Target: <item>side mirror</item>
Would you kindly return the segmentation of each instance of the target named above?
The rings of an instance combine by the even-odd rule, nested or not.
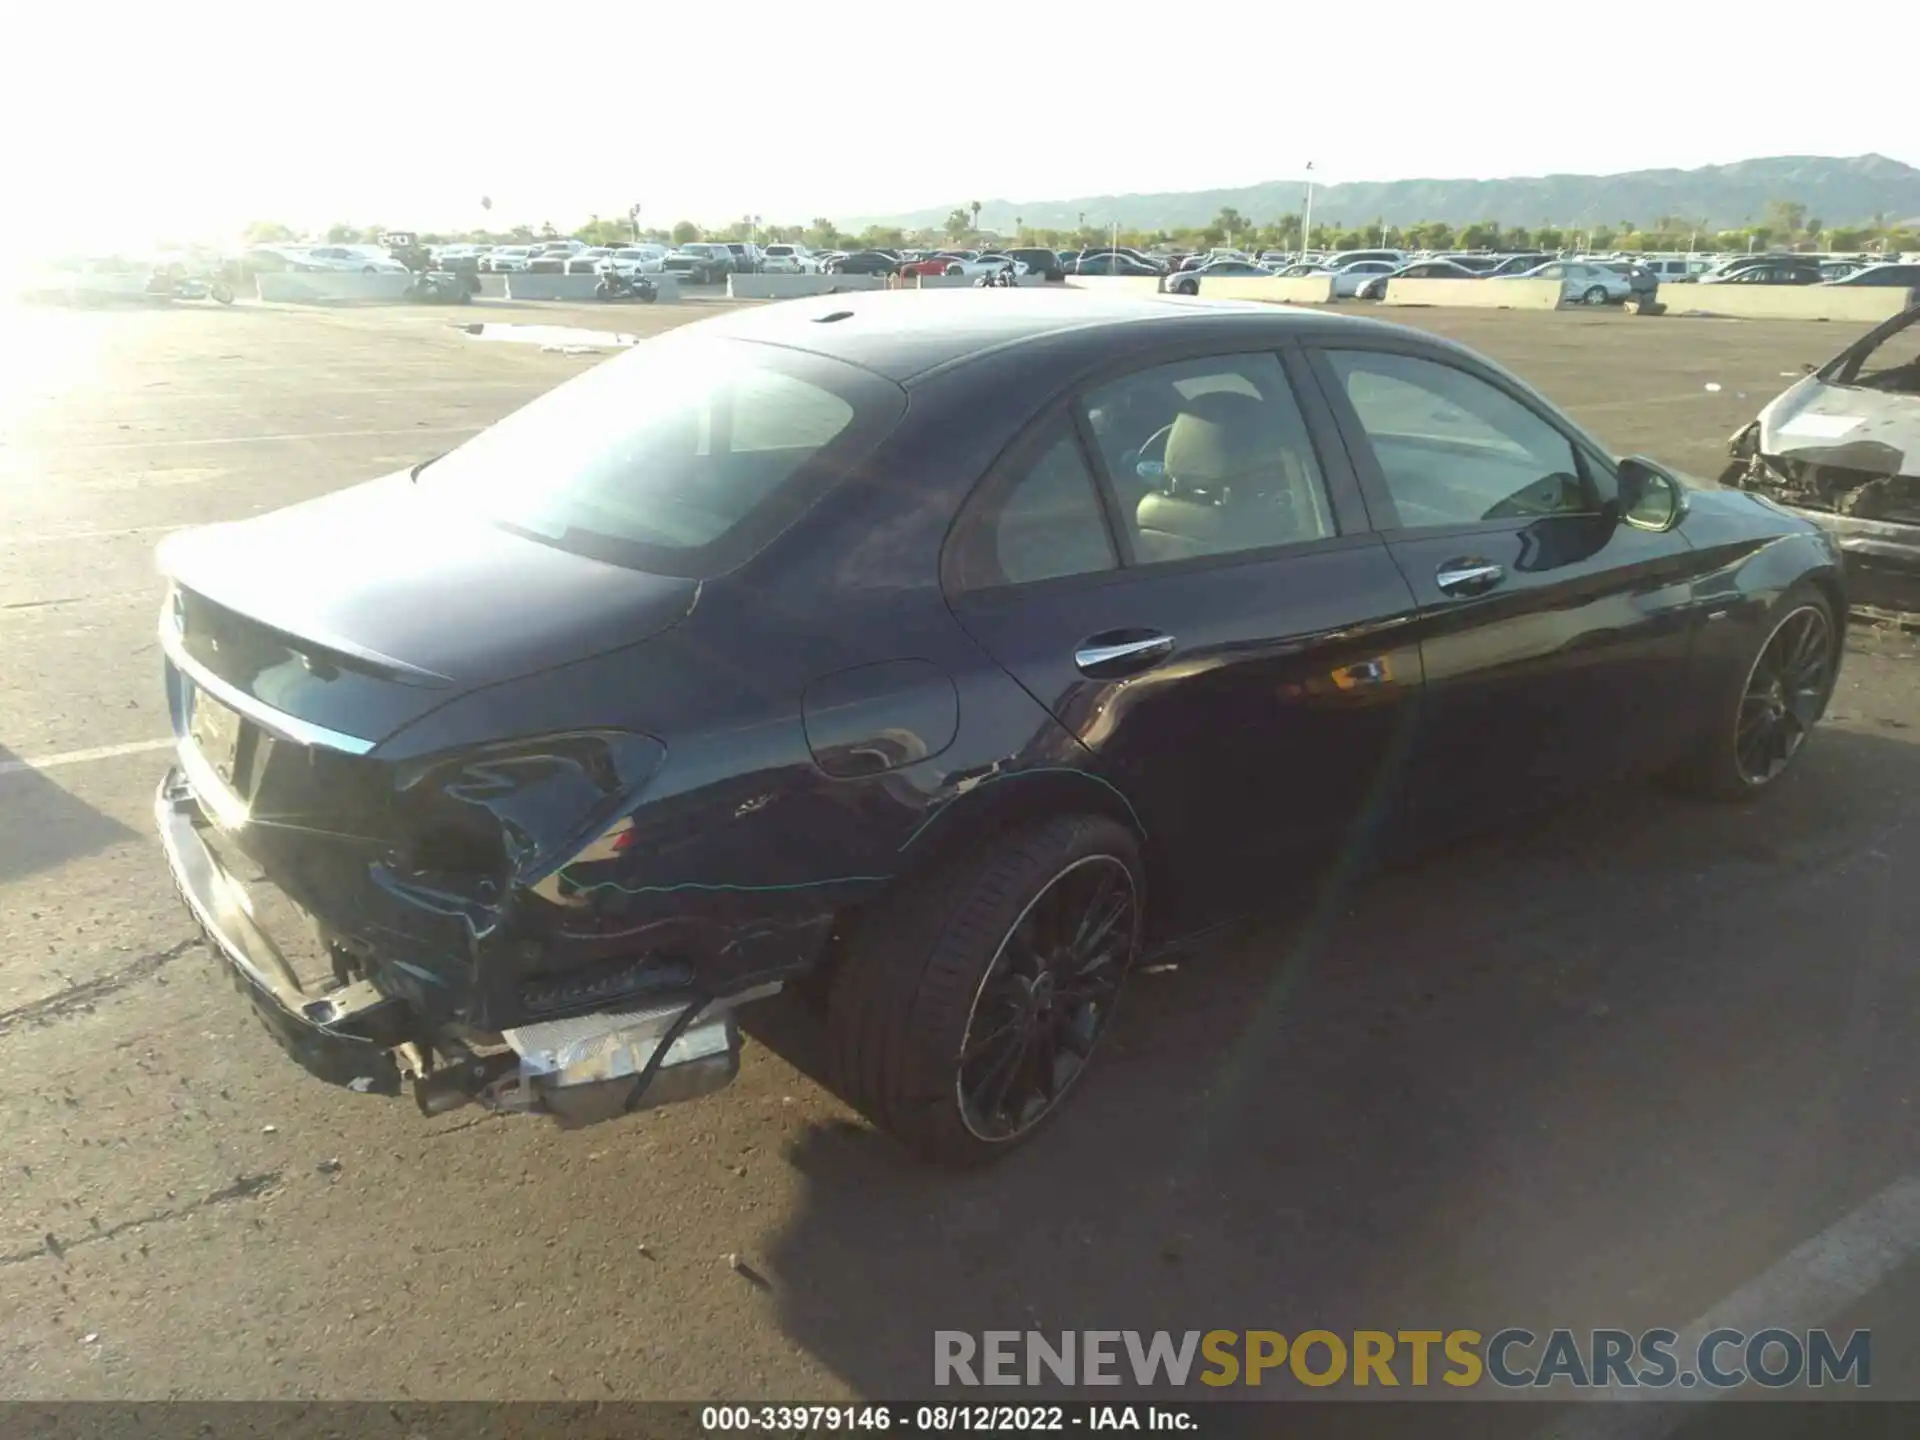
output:
[[[1620,461],[1616,471],[1618,488],[1618,512],[1621,522],[1652,530],[1668,530],[1680,518],[1683,508],[1682,488],[1675,478],[1652,461],[1640,456],[1631,456]]]

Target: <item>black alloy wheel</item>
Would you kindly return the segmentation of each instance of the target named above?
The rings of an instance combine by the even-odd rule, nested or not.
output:
[[[1824,607],[1809,602],[1793,609],[1779,622],[1753,664],[1741,697],[1734,739],[1734,761],[1744,784],[1757,789],[1770,783],[1791,764],[1823,710],[1834,683],[1834,630]]]
[[[919,1156],[942,1164],[970,1167],[1009,1154],[1064,1109],[1113,1013],[1117,996],[1143,944],[1145,892],[1138,838],[1130,828],[1099,814],[1063,814],[997,833],[911,879],[873,909],[851,918],[824,977],[827,1080],[843,1098]]]
[[[1666,776],[1681,789],[1707,799],[1736,803],[1754,800],[1775,788],[1804,750],[1806,740],[1830,701],[1842,662],[1843,615],[1830,593],[1815,581],[1804,580],[1791,587],[1772,606],[1749,655],[1727,667],[1710,711],[1704,716],[1697,744]]]
[[[954,1088],[964,1125],[979,1140],[996,1143],[1019,1138],[1050,1113],[1082,1072],[1113,1011],[1133,946],[1137,904],[1132,874],[1116,856],[1094,854],[1078,860],[1056,875],[1028,905],[1004,938],[975,995],[957,1063]]]

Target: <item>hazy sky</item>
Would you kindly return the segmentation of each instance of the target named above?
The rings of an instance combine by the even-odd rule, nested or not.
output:
[[[1900,109],[1858,105],[1857,33],[1849,27],[1798,27],[1788,103],[1770,88],[1783,60],[1777,27],[1730,25],[1710,11],[1538,7],[1522,20],[1396,27],[1393,14],[1433,15],[1431,5],[1377,4],[1321,20],[1212,7],[1007,7],[1005,23],[970,31],[960,18],[992,15],[982,6],[707,3],[586,6],[397,2],[99,5],[44,0],[10,14],[0,80],[6,206],[24,221],[0,228],[63,243],[170,233],[222,234],[255,217],[308,226],[339,220],[428,229],[481,223],[480,196],[492,196],[494,223],[571,224],[641,202],[645,223],[726,222],[751,211],[782,221],[849,217],[968,202],[1231,186],[1299,175],[1309,158],[1325,181],[1588,172],[1702,164],[1779,153],[1852,154],[1873,150],[1920,162],[1920,125],[1878,121]],[[1658,54],[1712,55],[1712,67],[1693,74],[1658,61]],[[667,17],[727,16],[676,40]],[[1651,51],[1644,64],[1622,53],[1633,37]]]

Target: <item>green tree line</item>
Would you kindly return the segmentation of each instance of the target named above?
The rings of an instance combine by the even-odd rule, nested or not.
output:
[[[1643,225],[1629,219],[1568,225],[1510,226],[1493,219],[1458,226],[1438,221],[1409,225],[1314,225],[1307,248],[1322,250],[1389,248],[1412,250],[1584,250],[1737,252],[1778,247],[1839,251],[1920,250],[1920,228],[1892,225],[1879,216],[1871,224],[1828,227],[1799,202],[1775,200],[1757,220],[1732,228],[1713,229],[1682,216],[1661,216]],[[698,240],[802,243],[816,249],[891,248],[948,244],[1045,246],[1059,250],[1113,241],[1116,231],[1083,214],[1074,228],[1032,227],[1017,220],[1010,235],[979,231],[979,202],[953,209],[938,230],[872,226],[857,232],[844,231],[824,216],[803,224],[750,225],[742,220],[717,230],[683,220],[669,227],[636,227],[628,219],[593,216],[567,234],[593,245],[617,245],[639,239],[678,245]],[[1131,246],[1201,249],[1228,245],[1249,251],[1300,250],[1302,215],[1286,215],[1261,223],[1225,207],[1205,226],[1153,229],[1119,226],[1118,242]],[[540,226],[425,234],[425,243],[526,244],[561,236],[550,222]],[[330,243],[376,243],[387,228],[339,223],[325,231]],[[293,240],[295,232],[278,222],[258,222],[247,233],[253,244]]]

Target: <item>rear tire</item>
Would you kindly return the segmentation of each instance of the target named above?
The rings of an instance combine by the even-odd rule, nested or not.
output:
[[[1588,289],[1583,296],[1583,302],[1590,306],[1598,306],[1606,304],[1608,300],[1608,296],[1604,287],[1596,285]]]
[[[834,1086],[843,1097],[921,1158],[962,1167],[997,1158],[1031,1136],[1058,1111],[1104,1032],[1123,981],[1140,948],[1143,888],[1138,846],[1128,829],[1104,817],[1068,814],[996,837],[903,891],[859,922],[829,985],[826,1034]]]
[[[1832,696],[1841,657],[1841,635],[1830,599],[1814,583],[1802,580],[1787,590],[1768,615],[1759,642],[1736,668],[1715,700],[1709,733],[1698,749],[1674,771],[1671,778],[1680,789],[1705,799],[1737,803],[1755,800],[1788,774]],[[1775,716],[1785,732],[1784,754],[1756,749],[1754,726],[1766,723]],[[1811,642],[1818,645],[1817,673],[1797,672],[1792,651]],[[1766,683],[1775,671],[1781,672],[1778,687]]]

